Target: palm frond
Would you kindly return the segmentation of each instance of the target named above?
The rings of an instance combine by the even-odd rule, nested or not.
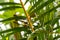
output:
[[[17,8],[23,8],[19,6],[10,6],[12,7],[8,7],[0,9],[0,11],[7,10],[13,10]]]
[[[20,5],[22,4],[10,2],[6,2],[4,3],[0,3],[0,5]]]

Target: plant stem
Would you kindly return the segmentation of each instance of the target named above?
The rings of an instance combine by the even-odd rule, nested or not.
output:
[[[12,29],[13,28],[19,27],[19,24],[15,23],[18,22],[16,20],[12,20],[11,24],[10,24]],[[21,40],[22,38],[22,37],[20,32],[16,32],[14,35],[15,39],[17,40]]]
[[[33,30],[34,32],[32,21],[31,23],[31,19],[29,15],[26,11],[24,7],[24,5],[22,1],[23,0],[20,0],[21,3],[26,16],[30,27],[33,33]]]

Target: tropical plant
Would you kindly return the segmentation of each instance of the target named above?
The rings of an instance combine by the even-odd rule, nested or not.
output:
[[[60,10],[58,10],[60,6],[60,0],[25,0],[25,3],[22,2],[22,0],[20,0],[20,3],[15,3],[14,0],[9,0],[9,2],[5,2],[5,0],[1,0],[0,5],[1,6],[3,7],[0,9],[0,11],[5,11],[1,14],[0,15],[0,19],[3,19],[1,20],[0,21],[0,23],[4,24],[5,26],[9,24],[8,28],[10,25],[10,28],[5,30],[3,30],[0,28],[1,29],[0,34],[0,36],[3,38],[0,40],[59,40],[60,36],[60,25],[59,20],[60,22],[59,18],[60,20]],[[24,6],[27,4],[28,4],[29,1],[30,4],[27,10],[26,10]]]

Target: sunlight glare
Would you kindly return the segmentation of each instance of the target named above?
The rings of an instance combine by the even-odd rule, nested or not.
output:
[[[20,0],[14,0],[15,3],[20,3]]]

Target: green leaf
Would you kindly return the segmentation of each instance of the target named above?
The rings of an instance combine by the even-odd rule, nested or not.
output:
[[[56,22],[57,23],[60,18],[60,16],[58,16],[52,20],[50,20],[44,23],[44,25],[45,25],[49,24],[53,26]]]
[[[56,0],[49,0],[40,5],[35,9],[35,8],[32,10],[28,12],[30,13],[34,13],[46,6]]]
[[[19,6],[10,6],[12,7],[8,7],[0,9],[0,11],[7,10],[15,10],[17,8],[23,8]]]
[[[60,31],[59,29],[60,29],[60,26],[53,29],[53,30],[57,30],[57,31],[59,30]],[[58,29],[58,30],[57,29]]]
[[[6,0],[0,0],[0,3],[4,2]]]
[[[17,20],[22,19],[26,19],[26,17],[22,16],[14,16],[16,17],[11,17],[0,21],[1,22],[9,21],[12,20],[16,19]]]
[[[27,40],[34,40],[35,36],[36,37],[41,33],[46,33],[46,31],[44,30],[42,30],[39,28],[37,29],[28,36]]]
[[[52,23],[52,27],[55,23],[57,23],[60,18],[60,16],[58,16],[58,17],[53,20],[52,19],[51,25]]]
[[[2,16],[6,17],[4,18],[2,19],[13,17],[13,16],[15,13],[15,11],[13,10],[8,10],[4,12]]]
[[[27,31],[27,28],[25,27],[26,28],[22,27],[18,27],[16,28],[5,30],[0,32],[0,36],[2,33],[12,32],[11,31],[15,32],[26,31]]]
[[[18,8],[20,9],[16,9],[15,12],[20,12],[19,16],[20,15],[23,13],[24,13],[23,8]]]
[[[55,40],[59,38],[60,38],[60,35],[57,36],[52,39]]]
[[[5,11],[1,16],[0,14],[0,18],[4,19],[7,18],[13,17],[13,15],[17,12],[19,12],[19,16],[23,15],[21,14],[24,13],[23,8],[19,8],[14,10],[9,10]]]
[[[29,1],[30,0],[26,0],[26,1],[24,5]]]
[[[5,3],[0,3],[0,5],[20,5],[22,4],[11,2],[3,2]]]
[[[30,8],[29,12],[39,5],[41,5],[39,4],[43,1],[42,0],[38,0],[38,2],[37,2]]]
[[[41,17],[47,15],[45,14],[49,13],[59,7],[60,7],[60,3],[59,5],[45,12],[41,15]]]
[[[5,38],[6,37],[8,37],[13,34],[17,32],[13,32],[6,34]]]

